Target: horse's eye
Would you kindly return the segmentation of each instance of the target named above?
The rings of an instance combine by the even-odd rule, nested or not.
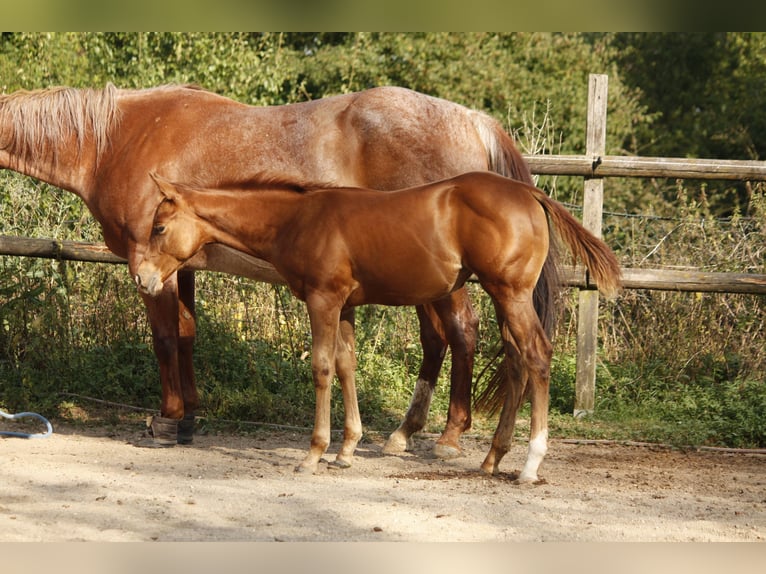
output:
[[[164,225],[158,225],[153,228],[153,235],[160,235],[164,233],[166,229]]]

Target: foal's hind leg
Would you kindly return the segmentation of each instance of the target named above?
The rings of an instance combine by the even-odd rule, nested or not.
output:
[[[523,366],[520,379],[509,382],[509,390],[491,448],[481,468],[486,472],[496,473],[501,459],[508,449],[511,440],[517,412],[525,393],[518,393],[515,389],[521,387],[518,381],[527,382],[526,395],[530,397],[532,409],[530,427],[530,436],[527,460],[518,480],[522,482],[533,482],[537,480],[537,471],[547,451],[547,427],[550,367],[552,348],[535,312],[530,298],[514,299],[507,297],[495,299],[503,339],[510,361],[514,359],[513,355],[518,353]]]
[[[506,368],[505,396],[498,425],[493,437],[491,448],[481,466],[481,470],[489,474],[497,474],[500,461],[511,448],[515,426],[515,422],[518,411],[525,397],[527,380],[526,372],[523,367],[521,357],[515,345],[504,341],[505,353],[505,361],[499,368]]]
[[[354,319],[354,309],[347,309],[342,312],[336,348],[336,370],[342,390],[344,405],[344,440],[333,464],[331,465],[345,469],[351,465],[355,449],[362,435],[362,427],[355,384],[355,373],[357,364],[355,352]]]

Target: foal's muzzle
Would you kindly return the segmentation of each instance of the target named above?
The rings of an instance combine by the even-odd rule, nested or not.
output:
[[[154,272],[146,273],[148,272],[142,272],[139,267],[139,271],[134,278],[135,282],[140,292],[155,297],[161,293],[163,287],[163,283],[158,273]]]

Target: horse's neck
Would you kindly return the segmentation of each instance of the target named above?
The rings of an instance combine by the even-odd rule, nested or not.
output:
[[[93,135],[87,124],[71,125],[47,110],[36,110],[36,102],[23,100],[10,103],[0,97],[0,168],[10,169],[36,178],[79,195],[85,199],[95,167],[96,155]]]
[[[72,153],[72,144],[64,145],[55,156],[49,155],[32,157],[26,154],[13,153],[0,148],[0,168],[10,169],[19,173],[30,176],[60,188],[73,192],[86,200],[86,193],[89,187],[87,183],[90,172],[89,162],[83,161],[84,158]]]
[[[289,191],[256,190],[232,192],[196,191],[191,195],[193,211],[211,226],[211,232],[216,242],[224,244],[268,261],[277,235],[281,229],[289,225],[300,209],[301,202],[304,198],[300,193]]]

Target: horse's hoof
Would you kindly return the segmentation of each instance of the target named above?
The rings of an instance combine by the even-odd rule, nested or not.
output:
[[[458,448],[448,445],[444,444],[436,443],[433,448],[433,455],[437,458],[445,460],[456,458],[462,456],[462,451]]]
[[[351,462],[337,458],[333,461],[328,463],[328,467],[335,469],[346,469],[352,467]]]
[[[177,443],[183,445],[192,444],[195,427],[195,416],[193,415],[185,415],[184,418],[178,421],[177,432]]]
[[[134,445],[145,448],[168,448],[176,445],[178,441],[178,432],[179,420],[156,416],[151,416],[146,421],[147,428],[146,433],[146,437],[136,442]]]
[[[385,454],[389,454],[393,455],[400,454],[406,451],[410,451],[414,449],[414,440],[410,437],[405,437],[402,433],[394,432],[389,437],[383,447],[382,452]]]

